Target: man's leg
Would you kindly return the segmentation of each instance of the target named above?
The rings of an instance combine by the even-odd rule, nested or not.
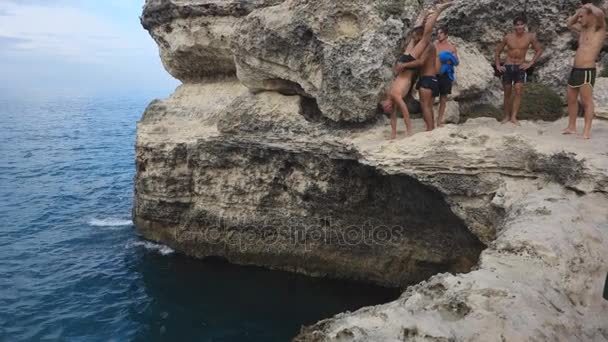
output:
[[[584,126],[582,138],[585,139],[590,139],[591,137],[592,120],[593,120],[595,114],[594,111],[593,90],[592,86],[587,84],[580,88],[580,93],[583,104],[584,110]]]
[[[569,120],[568,127],[562,131],[563,134],[576,134],[576,122],[578,114],[578,98],[579,88],[575,88],[568,86],[567,91],[567,100]]]
[[[447,95],[441,95],[440,98],[439,111],[437,121],[437,125],[438,127],[442,127],[443,125],[443,118],[446,107],[447,99],[448,99]]]
[[[512,87],[511,83],[503,83],[504,98],[503,103],[504,111],[505,115],[502,121],[502,123],[507,123],[510,119],[512,104]]]
[[[524,83],[515,83],[514,87],[513,88],[513,97],[511,107],[511,112],[510,121],[515,124],[519,125],[517,118],[517,116],[521,103],[522,96],[524,87]]]
[[[423,116],[427,131],[430,131],[434,129],[434,121],[433,106],[432,108],[433,101],[432,90],[427,88],[420,88],[419,93],[421,101]]]
[[[393,86],[391,90],[390,95],[394,103],[401,112],[403,116],[406,129],[406,136],[412,135],[412,127],[409,112],[405,103],[403,99],[404,95],[408,92],[411,86],[411,82],[410,78],[405,75],[401,74],[394,80]]]

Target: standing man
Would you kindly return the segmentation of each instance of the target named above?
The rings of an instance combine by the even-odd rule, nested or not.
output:
[[[424,121],[426,126],[426,131],[430,131],[434,129],[434,117],[433,108],[434,98],[439,96],[439,85],[437,77],[437,70],[436,65],[437,53],[434,44],[429,44],[422,54],[417,60],[403,64],[406,68],[419,68],[419,79],[416,88],[419,92],[420,103]]]
[[[504,93],[504,108],[505,116],[502,122],[505,123],[509,121],[518,125],[517,116],[520,106],[524,85],[527,80],[527,75],[526,70],[536,63],[542,53],[542,49],[537,39],[535,34],[527,32],[526,27],[526,19],[519,17],[514,19],[513,24],[513,32],[507,34],[497,46],[495,52],[495,66],[502,74],[502,78]],[[529,63],[524,60],[531,44],[535,52],[533,59]],[[500,55],[506,46],[508,49],[506,63],[501,65]]]
[[[604,12],[600,9],[590,3],[585,3],[572,17],[568,18],[567,24],[569,28],[579,33],[578,48],[574,60],[574,65],[570,75],[568,83],[567,96],[569,119],[568,127],[562,132],[565,134],[575,134],[578,109],[577,99],[580,94],[584,109],[584,126],[582,139],[591,139],[591,127],[594,114],[593,87],[595,83],[596,73],[595,63],[599,53],[603,46],[604,40],[606,36],[606,28]]]
[[[402,113],[406,129],[406,136],[410,136],[413,134],[411,121],[406,103],[403,100],[404,96],[410,92],[417,68],[421,65],[420,57],[428,50],[427,46],[432,46],[431,41],[432,30],[441,13],[446,9],[452,5],[453,0],[442,0],[435,6],[434,11],[423,15],[420,19],[424,20],[420,26],[415,27],[403,55],[399,59],[395,66],[397,77],[394,79],[389,91],[390,101],[386,100],[383,101],[383,107],[385,111],[392,110],[391,115],[391,135],[390,139],[395,139],[397,126],[396,112],[398,108]]]
[[[454,68],[459,62],[457,51],[455,46],[448,41],[448,36],[449,32],[445,26],[437,30],[437,40],[435,44],[435,48],[437,52],[436,67],[438,74],[439,94],[440,98],[439,111],[437,121],[437,126],[443,126],[443,119],[446,107],[448,97],[451,93],[454,79]]]

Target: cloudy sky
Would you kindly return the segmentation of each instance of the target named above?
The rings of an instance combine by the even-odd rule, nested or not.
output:
[[[61,93],[86,95],[95,94],[117,94],[133,92],[171,91],[178,83],[167,74],[159,60],[157,46],[138,22],[144,0],[0,0],[0,93],[20,95]]]

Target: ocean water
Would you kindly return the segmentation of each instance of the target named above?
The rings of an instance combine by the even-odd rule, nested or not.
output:
[[[310,278],[283,272],[274,272],[252,267],[239,267],[216,261],[202,261],[186,257],[165,246],[146,241],[137,235],[130,218],[133,192],[135,126],[145,107],[158,93],[124,97],[68,97],[17,99],[0,99],[0,341],[126,341],[287,341],[303,326],[343,311],[392,300],[398,295],[396,291],[355,283]]]

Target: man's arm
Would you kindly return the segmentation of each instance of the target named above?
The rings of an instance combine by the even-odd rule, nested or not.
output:
[[[496,69],[502,72],[506,70],[503,65],[502,67],[501,65],[500,56],[502,52],[507,44],[507,36],[505,36],[500,43],[497,44],[495,51],[495,65]]]
[[[421,57],[413,61],[404,63],[397,63],[395,67],[396,72],[400,73],[403,69],[408,68],[412,69],[421,67],[424,63],[425,58],[428,54],[425,49],[425,51]]]
[[[410,54],[415,57],[421,56],[431,42],[433,28],[436,22],[442,11],[452,5],[452,0],[448,0],[444,2],[437,5],[433,13],[429,14],[425,22],[422,36],[419,42],[416,43]]]
[[[587,9],[591,10],[592,14],[594,17],[596,21],[596,31],[601,29],[605,29],[606,26],[605,17],[603,10],[589,3],[584,5],[583,8],[587,8]]]
[[[401,72],[403,69],[408,68],[413,69],[422,67],[427,59],[431,57],[431,51],[433,51],[434,47],[430,46],[425,49],[420,57],[414,61],[403,63],[398,63],[395,69],[396,69],[397,72]]]
[[[457,49],[455,45],[453,45],[453,51],[455,56],[457,60],[457,63],[454,65],[459,65],[460,60],[458,54]]]
[[[452,0],[448,0],[441,3],[435,8],[434,12],[429,15],[426,21],[424,28],[423,35],[421,40],[430,43],[432,36],[433,28],[442,12],[446,9],[452,5]]]
[[[533,58],[529,63],[525,63],[522,67],[525,71],[526,70],[536,63],[537,61],[541,56],[543,52],[542,46],[540,44],[536,36],[536,34],[532,34],[531,41],[531,43],[535,52],[535,54]]]
[[[581,10],[580,7],[575,13],[575,14],[567,19],[567,27],[572,30],[576,32],[580,32],[582,29],[581,25],[578,22],[578,17]]]

